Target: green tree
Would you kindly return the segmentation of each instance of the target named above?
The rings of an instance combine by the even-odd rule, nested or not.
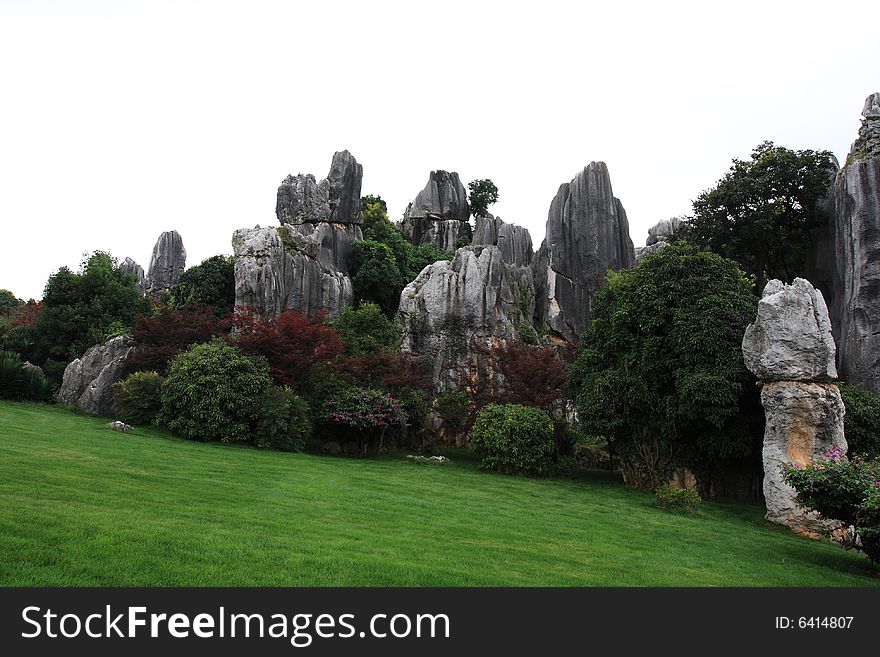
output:
[[[369,208],[370,205],[379,205],[382,211],[387,214],[387,203],[378,195],[368,195],[361,197],[361,208],[362,212],[366,212]]]
[[[339,319],[330,324],[338,332],[346,344],[346,352],[353,356],[363,356],[382,353],[393,353],[400,339],[400,330],[382,311],[378,305],[368,302],[362,302],[357,306],[346,307],[341,313]]]
[[[233,311],[235,302],[234,257],[217,255],[205,260],[200,264],[186,270],[169,292],[169,303],[173,308],[192,303],[196,303],[212,307],[217,315],[223,316]]]
[[[552,465],[556,451],[553,422],[547,413],[539,409],[515,404],[496,405],[491,403],[480,411],[471,434],[475,454],[481,458],[480,467],[508,474],[546,475]]]
[[[702,193],[693,204],[694,216],[686,225],[683,232],[685,239],[738,262],[747,273],[755,277],[757,290],[761,290],[768,279],[777,278],[787,281],[803,275],[811,242],[811,232],[826,221],[822,207],[834,168],[831,153],[827,151],[793,150],[775,145],[768,141],[756,147],[749,160],[734,159],[729,172],[712,188]]]
[[[356,300],[360,302],[373,302],[389,315],[394,315],[399,304],[399,294],[405,285],[393,253],[387,245],[372,240],[356,241],[352,247],[353,254],[352,279]]]
[[[488,207],[496,202],[499,198],[497,186],[489,179],[479,179],[468,182],[469,196],[468,198],[472,216],[476,217],[485,216],[488,212]]]
[[[671,245],[647,258],[637,267],[610,274],[607,282],[594,299],[592,324],[584,337],[582,349],[569,374],[569,387],[575,397],[582,426],[590,434],[604,436],[617,453],[627,483],[652,489],[667,481],[673,467],[687,466],[696,472],[705,486],[710,476],[732,462],[757,455],[763,429],[763,417],[752,375],[745,369],[740,348],[744,329],[754,318],[758,302],[750,282],[734,262],[690,245]]]
[[[865,454],[872,458],[880,457],[880,395],[854,385],[847,384],[840,382],[838,386],[845,405],[844,430],[850,454]]]
[[[60,381],[65,366],[92,346],[129,330],[138,315],[150,313],[153,304],[140,293],[136,277],[120,269],[117,260],[107,253],[97,251],[82,262],[79,274],[63,267],[50,277],[46,285],[42,302],[43,309],[33,326],[34,342],[31,361],[41,365],[52,380]]]
[[[13,293],[5,289],[0,289],[0,315],[5,314],[23,304],[24,302],[16,297]]]

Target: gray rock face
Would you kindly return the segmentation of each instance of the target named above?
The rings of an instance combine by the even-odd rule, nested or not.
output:
[[[146,278],[144,270],[139,264],[127,256],[120,266],[121,269],[126,272],[132,274],[137,278],[139,287],[141,294],[145,294],[146,290]]]
[[[281,224],[319,223],[325,222],[347,224],[360,222],[360,197],[363,171],[362,167],[347,150],[334,153],[328,178],[317,182],[313,174],[288,175],[278,188],[276,206],[276,216]]]
[[[762,456],[765,475],[763,488],[767,509],[767,520],[787,526],[799,533],[818,537],[835,529],[839,523],[823,520],[815,513],[801,508],[796,501],[796,491],[782,480],[781,469],[783,465],[796,464],[802,467],[812,462],[815,457],[836,448],[843,452],[847,449],[843,426],[844,406],[837,386],[833,384],[792,381],[778,381],[764,384],[761,395],[766,417],[766,425]]]
[[[163,291],[169,289],[178,281],[186,266],[186,253],[181,236],[175,230],[162,233],[154,246],[146,278],[147,291],[156,296]]]
[[[89,413],[108,416],[114,414],[112,385],[126,377],[130,372],[128,362],[135,349],[129,338],[118,336],[104,343],[92,347],[80,358],[74,360],[66,367],[57,400],[61,404],[75,404]]]
[[[874,93],[866,99],[861,128],[844,167],[837,172],[829,192],[827,211],[830,218],[828,226],[816,235],[811,272],[823,286],[828,296],[834,335],[838,345],[838,367],[840,378],[880,394],[880,94]]]
[[[353,302],[353,289],[349,271],[353,241],[362,239],[360,201],[362,167],[348,151],[334,153],[328,177],[318,183],[310,173],[286,177],[277,192],[276,214],[282,226],[235,230],[232,241],[235,257],[235,305],[250,307],[262,314],[275,315],[288,308],[312,316],[322,309],[326,309],[331,317],[337,317],[342,309]]]
[[[467,195],[457,173],[439,170],[431,172],[428,183],[406,210],[403,218],[399,224],[400,229],[410,242],[416,245],[429,244],[441,250],[456,251],[458,239],[467,232],[470,209],[467,202]]]
[[[768,282],[759,303],[756,322],[747,327],[743,341],[743,354],[746,366],[764,383],[761,396],[766,422],[762,456],[764,467],[763,487],[768,519],[787,526],[800,533],[817,536],[835,528],[836,524],[822,521],[796,504],[796,492],[783,481],[781,466],[791,464],[808,465],[815,456],[836,447],[845,452],[847,447],[843,428],[844,406],[836,385],[829,382],[836,378],[835,351],[827,309],[822,294],[804,279],[798,278],[789,286],[775,279]]]
[[[661,220],[649,229],[645,247],[635,247],[635,260],[637,264],[647,255],[661,249],[667,245],[669,238],[673,236],[681,227],[684,220],[680,217],[673,217],[673,218]]]
[[[500,217],[496,217],[489,215],[476,218],[476,223],[473,235],[473,245],[493,245],[498,247],[505,263],[521,266],[529,266],[534,255],[531,236],[527,229],[517,225],[505,223]]]
[[[592,162],[574,177],[571,182],[561,185],[550,207],[545,238],[533,261],[536,298],[536,316],[546,327],[565,340],[578,340],[589,324],[593,295],[604,283],[608,269],[615,270],[634,265],[635,255],[626,214],[620,201],[614,197],[607,168],[603,162]]]
[[[757,321],[746,328],[743,343],[743,353],[746,366],[760,379],[766,381],[803,381],[830,382],[837,378],[835,362],[835,347],[827,308],[822,294],[803,278],[796,278],[791,285],[786,285],[775,279],[767,283],[758,306]]]
[[[504,263],[499,248],[492,246],[472,246],[459,249],[452,261],[439,261],[427,267],[401,293],[398,318],[403,327],[402,351],[413,355],[431,376],[436,389],[441,392],[469,389],[479,376],[493,376],[472,346],[474,341],[488,345],[518,338],[518,326],[530,322],[533,306],[530,269]]]

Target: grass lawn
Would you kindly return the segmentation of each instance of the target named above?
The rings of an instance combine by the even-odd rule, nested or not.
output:
[[[451,453],[452,465],[419,467],[396,458],[353,459],[282,453],[178,440],[158,430],[139,428],[127,435],[104,429],[105,420],[77,415],[61,407],[0,401],[0,585],[62,585],[371,586],[375,585],[528,586],[877,586],[880,579],[865,556],[794,535],[763,520],[763,508],[756,504],[705,502],[698,517],[678,515],[653,508],[653,495],[628,489],[600,472],[575,481],[525,479],[478,472],[468,453]]]

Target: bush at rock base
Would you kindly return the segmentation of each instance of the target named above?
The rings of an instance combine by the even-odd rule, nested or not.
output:
[[[376,444],[377,451],[382,449],[384,438],[389,430],[393,431],[406,427],[407,417],[403,405],[399,400],[381,391],[350,386],[340,392],[337,397],[324,400],[323,423],[329,427],[339,430],[340,437],[347,442],[356,440],[364,453],[370,444]]]
[[[48,401],[51,397],[52,389],[50,382],[38,369],[25,366],[18,354],[10,351],[0,351],[0,399]]]
[[[840,383],[838,385],[846,410],[844,417],[845,434],[850,454],[865,454],[870,457],[880,456],[880,395],[851,384]]]
[[[153,371],[134,372],[124,380],[113,385],[113,403],[118,417],[128,423],[138,425],[147,425],[153,423],[161,408],[161,388],[165,378]]]
[[[835,449],[817,458],[807,466],[783,466],[783,479],[796,490],[798,503],[817,512],[826,518],[842,521],[846,525],[854,526],[862,541],[862,548],[873,562],[880,563],[880,458],[868,460],[859,455],[849,457]]]
[[[470,436],[475,452],[482,459],[479,467],[507,474],[543,475],[547,474],[553,462],[555,453],[554,427],[551,418],[541,409],[512,404],[501,405],[489,404],[480,412]]]
[[[216,339],[211,342],[194,346],[174,359],[161,391],[161,410],[156,420],[181,437],[198,440],[217,440],[223,442],[248,442],[251,438],[251,431],[258,421],[265,397],[272,384],[265,359],[250,356]]]

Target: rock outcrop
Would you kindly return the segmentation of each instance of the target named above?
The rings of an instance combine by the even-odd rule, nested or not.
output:
[[[129,360],[135,350],[130,338],[118,336],[102,344],[96,345],[87,350],[83,356],[69,363],[64,372],[62,384],[57,397],[58,402],[64,404],[74,404],[92,414],[109,416],[114,414],[112,385],[130,374]]]
[[[461,182],[457,173],[439,170],[430,172],[428,183],[406,210],[402,219],[398,226],[406,238],[415,245],[429,245],[445,251],[455,251],[460,237],[466,234],[469,229],[470,210],[465,189]]]
[[[635,260],[637,264],[643,257],[664,247],[669,243],[668,241],[680,228],[684,220],[680,217],[673,217],[673,218],[661,220],[649,229],[645,247],[635,247]]]
[[[156,297],[162,292],[169,289],[178,281],[186,266],[186,253],[181,236],[175,230],[162,233],[154,246],[146,278],[146,290]]]
[[[146,290],[146,278],[144,268],[127,256],[120,265],[120,269],[135,276],[136,277],[141,294],[145,294]]]
[[[571,182],[561,185],[550,207],[545,238],[533,261],[537,319],[558,336],[569,341],[579,339],[589,324],[593,295],[604,283],[608,271],[632,266],[636,260],[625,211],[620,201],[614,197],[607,168],[603,162],[592,162],[574,177]]]
[[[842,379],[880,394],[880,93],[874,93],[866,99],[859,136],[852,147],[845,166],[837,172],[829,193],[827,209],[830,218],[828,227],[817,236],[811,276],[814,271],[828,294],[834,333],[838,346],[838,367]]]
[[[847,449],[843,426],[844,406],[837,386],[829,381],[836,378],[834,345],[826,306],[822,295],[806,280],[797,278],[791,286],[776,280],[770,281],[765,288],[758,309],[756,322],[747,328],[743,341],[743,354],[746,365],[763,383],[761,395],[766,421],[762,455],[764,471],[763,491],[767,508],[767,520],[790,527],[798,533],[814,536],[822,535],[836,528],[835,523],[819,519],[816,514],[798,506],[795,492],[782,478],[781,466],[795,464],[802,466],[809,464],[814,456],[836,448],[843,452]]]
[[[431,377],[438,392],[473,389],[480,377],[492,377],[493,373],[479,351],[474,349],[475,344],[496,345],[504,341],[517,339],[519,326],[530,323],[534,306],[531,294],[530,269],[505,263],[497,246],[472,246],[458,249],[452,261],[439,261],[427,267],[401,293],[398,318],[403,327],[402,352],[412,354]]]
[[[517,225],[505,223],[501,218],[490,214],[476,218],[472,244],[476,246],[487,245],[497,246],[501,252],[502,260],[506,263],[521,266],[529,266],[534,256],[532,241],[529,231],[525,228]]]
[[[317,182],[312,174],[287,176],[277,191],[276,214],[282,226],[236,230],[232,239],[235,258],[235,305],[250,307],[263,314],[274,315],[289,307],[310,316],[325,308],[332,318],[353,301],[353,290],[349,271],[353,241],[362,239],[360,208],[362,167],[348,151],[334,153],[328,178]]]

